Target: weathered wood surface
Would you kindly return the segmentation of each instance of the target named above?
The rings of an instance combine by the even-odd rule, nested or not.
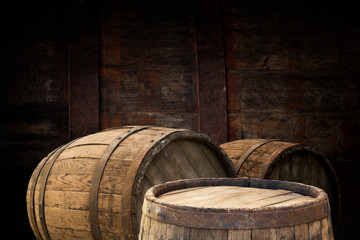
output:
[[[198,122],[198,82],[194,20],[191,13],[191,6],[179,4],[174,12],[173,3],[153,4],[144,3],[140,8],[136,3],[126,2],[106,1],[101,12],[100,31],[100,103],[100,129],[129,124],[143,124],[185,128],[199,131]],[[174,14],[163,14],[171,12]]]
[[[213,186],[211,187],[207,186],[205,187],[200,187],[188,189],[175,190],[161,195],[157,198],[161,201],[173,204],[184,206],[204,208],[240,208],[248,208],[251,210],[258,208],[271,206],[276,207],[280,207],[284,205],[293,205],[296,203],[312,200],[312,197],[306,196],[286,190],[276,189],[278,190],[231,186]]]
[[[142,127],[130,126],[105,131],[90,135],[76,140],[56,150],[43,159],[34,172],[29,184],[27,195],[27,206],[30,223],[37,238],[46,238],[56,239],[65,237],[83,239],[95,238],[110,239],[116,238],[125,239],[135,239],[139,230],[141,215],[142,200],[146,190],[155,184],[162,183],[172,180],[187,178],[235,176],[231,161],[222,150],[213,143],[207,136],[187,130],[153,127]],[[105,155],[106,165],[101,165]],[[103,175],[98,175],[99,168]],[[107,149],[115,147],[111,152]]]
[[[206,8],[200,1],[196,0],[193,8],[194,14],[194,25],[197,67],[198,77],[198,109],[199,131],[213,137],[217,142],[222,143],[227,141],[227,130],[226,83],[225,64],[224,47],[223,40],[220,36],[222,35],[222,19],[219,14],[221,10],[218,0],[210,0],[206,2]]]
[[[99,131],[99,29],[98,25],[99,19],[98,8],[99,3],[95,1],[89,1],[85,2],[73,0],[69,2],[70,21],[68,54],[69,62],[69,102],[69,131],[70,139],[75,139]]]
[[[354,80],[354,63],[359,61],[351,60],[356,56],[341,48],[348,44],[353,46],[353,41],[358,41],[360,36],[357,31],[343,28],[342,24],[335,24],[331,21],[327,21],[316,12],[313,7],[305,6],[305,0],[298,3],[303,6],[301,11],[296,12],[296,4],[291,4],[293,8],[288,9],[284,5],[282,9],[270,4],[248,3],[230,0],[223,3],[224,46],[225,51],[227,75],[227,89],[228,123],[229,141],[244,138],[280,138],[292,142],[306,142],[325,153],[331,160],[341,158],[350,148],[355,150],[356,142],[359,146],[359,138],[350,137],[349,131],[357,131],[355,126],[359,125],[357,114],[359,113],[358,94],[359,82]],[[303,18],[306,11],[312,11],[310,18]],[[350,141],[345,143],[342,139],[345,134]]]
[[[266,141],[263,139],[243,139],[225,143],[220,145],[228,155],[236,167],[236,170],[239,177],[245,177],[271,179],[277,180],[290,181],[303,183],[319,187],[329,194],[330,203],[332,207],[333,220],[337,221],[340,201],[339,190],[337,177],[331,164],[324,155],[312,147],[307,145],[294,143],[284,142],[278,140]],[[258,148],[251,148],[256,145]]]
[[[176,181],[158,185],[148,190],[145,196],[139,239],[221,239],[225,240],[236,239],[252,240],[257,239],[267,239],[271,240],[282,239],[334,239],[331,225],[330,210],[327,196],[325,192],[317,188],[297,183],[263,180],[249,180],[245,178],[239,179],[204,179]],[[253,223],[258,220],[258,224]]]
[[[201,1],[196,1],[184,3],[164,2],[157,4],[142,3],[140,7],[136,2],[130,2],[104,1],[100,13],[100,82],[100,128],[105,129],[114,126],[130,124],[143,124],[187,128],[209,135],[218,142],[226,142],[227,136],[226,83],[224,47],[222,33],[222,21],[220,15],[221,8],[216,0],[206,1],[206,9]]]

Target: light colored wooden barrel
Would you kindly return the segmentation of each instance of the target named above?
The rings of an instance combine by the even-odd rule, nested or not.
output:
[[[318,187],[324,190],[328,194],[331,207],[332,207],[332,220],[336,222],[340,206],[340,197],[337,177],[331,164],[326,157],[314,148],[308,145],[297,143],[290,143],[277,140],[255,139],[244,139],[225,143],[220,145],[230,158],[234,164],[238,177],[243,177],[278,180],[298,182]]]
[[[34,171],[29,183],[27,194],[27,209],[31,226],[38,239],[136,239],[139,230],[143,197],[147,189],[154,185],[177,179],[205,177],[216,177],[235,176],[235,172],[231,161],[223,151],[206,136],[189,130],[140,126],[130,126],[108,130],[80,138],[58,148],[43,159]]]
[[[228,178],[179,180],[155,186],[149,189],[145,196],[139,239],[143,240],[154,239],[205,239],[228,240],[241,239],[245,240],[282,239],[319,239],[328,240],[333,239],[333,234],[330,213],[330,208],[327,195],[323,190],[312,186],[296,183],[283,181],[240,178],[234,179]]]

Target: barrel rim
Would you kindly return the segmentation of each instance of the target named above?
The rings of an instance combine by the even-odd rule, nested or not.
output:
[[[327,194],[319,188],[304,184],[284,181],[241,178],[201,178],[197,179],[186,179],[169,182],[154,186],[146,192],[143,207],[143,213],[149,217],[166,223],[188,227],[214,229],[250,229],[263,228],[286,227],[311,222],[328,217],[330,210]],[[283,189],[292,191],[313,197],[313,201],[307,201],[302,204],[288,206],[272,207],[263,207],[255,209],[241,208],[199,208],[188,206],[184,206],[173,204],[159,199],[156,197],[167,192],[185,188],[204,186],[227,186],[225,185],[276,189]]]

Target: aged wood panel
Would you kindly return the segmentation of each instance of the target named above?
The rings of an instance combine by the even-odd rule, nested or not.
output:
[[[345,66],[339,61],[338,57],[346,54],[337,52],[340,46],[336,44],[344,40],[335,33],[344,31],[338,26],[330,22],[326,24],[318,19],[312,18],[300,20],[289,16],[282,16],[275,12],[269,11],[267,15],[261,14],[261,10],[253,8],[256,11],[243,12],[236,14],[224,14],[224,24],[225,30],[230,32],[230,34],[224,34],[227,48],[230,54],[227,57],[227,63],[229,67],[238,69],[242,68],[247,69],[270,70],[291,70],[295,69],[302,70],[306,69],[319,71],[328,70],[332,70],[340,64],[342,69],[349,69],[353,66]],[[238,10],[244,10],[241,5]],[[352,42],[349,38],[346,42]]]
[[[7,182],[2,189],[9,196],[1,200],[1,204],[8,206],[2,210],[2,217],[7,219],[1,230],[3,236],[10,236],[15,239],[35,239],[31,229],[23,203],[28,181],[35,166],[43,156],[57,146],[69,140],[68,109],[68,59],[67,55],[68,49],[68,35],[66,23],[67,2],[54,1],[44,4],[21,1],[19,2],[4,2],[1,8],[3,12],[0,17],[2,28],[0,43],[0,69],[2,76],[0,83],[0,107],[1,111],[0,138],[0,150],[3,155],[1,181]]]
[[[184,240],[189,238],[189,229],[184,227],[172,225],[167,225],[166,230],[166,237],[170,239],[176,239],[176,238],[182,239]],[[181,237],[179,238],[179,236],[183,236]]]
[[[342,141],[341,143],[342,135],[337,134],[346,128],[343,127],[348,118],[356,117],[352,114],[344,116],[340,116],[336,113],[332,112],[326,113],[314,113],[304,112],[300,113],[280,112],[279,113],[265,112],[259,112],[243,112],[229,113],[228,117],[230,133],[229,134],[229,140],[235,140],[245,138],[271,138],[284,139],[285,141],[300,142],[305,142],[310,145],[315,147],[325,154],[329,159],[333,159],[339,153],[344,151]],[[350,128],[355,131],[352,125]],[[357,142],[356,138],[354,141]]]
[[[280,240],[285,239],[295,239],[294,236],[294,229],[295,227],[291,226],[293,227],[288,227],[280,228],[276,229],[276,239]]]
[[[309,237],[309,228],[308,224],[303,224],[295,226],[295,238],[298,239],[308,239]]]
[[[199,108],[198,112],[199,122],[199,130],[204,133],[212,137],[221,143],[227,141],[227,125],[226,100],[225,58],[224,54],[222,32],[222,25],[218,1],[207,1],[205,9],[203,3],[199,4],[200,1],[194,1],[200,5],[194,7],[194,27],[196,42],[196,52],[198,71],[198,96]]]
[[[342,159],[345,152],[345,145],[341,140],[348,132],[343,125],[349,117],[358,119],[359,107],[358,81],[353,78],[356,61],[350,62],[358,57],[359,48],[354,49],[351,55],[345,46],[359,40],[360,35],[354,31],[348,18],[344,16],[340,22],[335,23],[333,16],[334,11],[322,11],[324,15],[318,15],[315,9],[326,7],[322,4],[309,7],[307,1],[300,1],[287,6],[284,2],[279,5],[268,2],[248,3],[229,0],[222,3],[224,34],[224,38],[228,88],[229,140],[252,137],[257,138],[281,138],[291,141],[305,142],[316,147],[326,154],[330,159]],[[353,140],[350,145],[358,142],[358,138]],[[303,18],[307,13],[310,18]]]
[[[276,229],[255,229],[250,233],[252,233],[252,237],[251,240],[260,240],[262,239],[267,240],[276,239]]]
[[[225,68],[224,61],[221,20],[219,13],[219,7],[216,1],[207,4],[206,12],[199,2],[193,3],[188,2],[178,5],[170,5],[164,2],[155,7],[151,5],[141,6],[128,3],[121,4],[108,0],[101,14],[102,18],[101,22],[100,65],[100,123],[102,128],[131,123],[170,126],[179,126],[197,130],[209,135],[218,141],[225,142],[227,137]]]
[[[155,8],[150,4],[147,9],[130,3],[121,5],[117,3],[108,1],[102,12],[100,52],[101,56],[100,67],[100,123],[102,129],[115,126],[130,124],[142,124],[183,127],[191,129],[197,129],[197,104],[197,71],[193,21],[191,14],[188,10],[179,8],[174,14],[168,14],[168,10],[173,11],[175,6],[170,6],[164,2]],[[124,14],[117,14],[120,10]],[[137,14],[140,10],[144,14]],[[153,11],[159,13],[154,15]]]
[[[228,230],[228,240],[235,240],[240,239],[247,240],[251,240],[251,236],[252,232],[251,230]]]
[[[99,85],[99,53],[98,20],[99,10],[96,1],[89,1],[85,2],[76,0],[69,1],[70,15],[69,52],[69,84],[70,88],[69,101],[69,114],[70,138],[73,139],[99,131]]]
[[[309,239],[312,240],[322,239],[322,238],[321,221],[314,221],[316,222],[309,223]]]
[[[46,152],[68,140],[68,83],[67,78],[68,74],[67,41],[67,28],[61,23],[66,19],[61,13],[67,11],[67,3],[48,3],[46,12],[44,6],[35,7],[30,4],[25,4],[21,6],[11,3],[4,5],[4,11],[17,14],[7,14],[2,16],[5,24],[3,30],[3,36],[0,50],[3,57],[0,64],[0,68],[3,73],[3,79],[0,84],[0,106],[3,116],[8,116],[1,119],[1,139],[2,151],[8,160],[4,162],[4,167],[15,168],[20,167],[31,168]]]
[[[189,238],[190,239],[207,239],[212,240],[223,239],[227,239],[227,230],[217,229],[197,229],[197,231],[190,231]]]

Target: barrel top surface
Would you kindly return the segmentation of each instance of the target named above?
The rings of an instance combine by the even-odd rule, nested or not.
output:
[[[189,226],[197,228],[226,229],[248,229],[282,227],[291,226],[315,221],[326,217],[330,214],[330,209],[327,194],[321,189],[311,186],[303,184],[283,181],[240,178],[208,178],[204,179],[179,180],[158,185],[153,187],[146,192],[143,208],[143,213],[148,216],[159,221],[182,226]]]
[[[231,208],[247,208],[253,210],[260,208],[272,206],[273,207],[278,207],[299,204],[303,204],[314,199],[313,197],[293,192],[293,191],[278,189],[268,189],[247,187],[235,186],[205,186],[201,187],[197,187],[172,191],[166,193],[157,197],[160,201],[184,206],[210,208],[222,208],[226,209]]]

